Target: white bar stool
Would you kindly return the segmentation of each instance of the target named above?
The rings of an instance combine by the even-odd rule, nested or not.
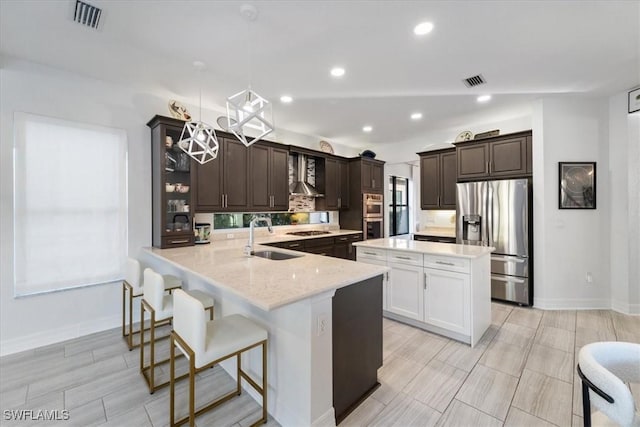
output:
[[[141,344],[133,344],[133,335],[139,333],[139,330],[133,331],[133,299],[142,296],[143,292],[141,267],[139,261],[128,257],[126,266],[125,279],[122,284],[122,333],[130,351]],[[182,288],[182,281],[178,277],[171,275],[163,275],[165,286],[165,291],[171,293],[174,289]],[[128,298],[128,332],[127,329],[126,314],[127,300]]]
[[[266,330],[244,316],[237,314],[210,321],[205,320],[202,302],[181,290],[174,292],[174,308],[173,331],[170,336],[170,426],[179,426],[188,422],[191,427],[195,426],[195,417],[214,408],[233,397],[241,394],[241,379],[244,378],[262,397],[262,418],[253,425],[267,422],[267,341],[268,335]],[[234,356],[237,358],[237,389],[195,411],[195,374]],[[179,420],[175,421],[175,346],[189,359],[189,415]],[[258,385],[248,374],[241,369],[241,353],[262,345],[262,386]]]
[[[140,345],[140,370],[148,385],[151,394],[160,387],[168,385],[169,381],[159,384],[155,384],[155,366],[169,362],[169,358],[155,362],[155,327],[172,321],[173,315],[173,295],[164,295],[165,286],[163,276],[148,268],[144,270],[144,285],[143,298],[141,302],[140,341],[144,344],[144,324],[145,312],[149,312],[150,316],[150,338],[149,342],[150,350],[150,356],[149,365],[145,365],[144,360],[144,345]],[[209,316],[212,320],[214,316],[214,298],[202,291],[194,290],[186,292],[199,301],[203,309],[203,316],[205,310],[209,310]],[[175,289],[174,295],[177,291],[181,289]]]
[[[582,381],[583,413],[584,427],[595,426],[614,425],[634,427],[640,426],[640,413],[636,408],[634,399],[627,383],[635,383],[640,382],[640,344],[624,342],[599,342],[588,344],[579,350],[577,372]],[[599,410],[591,415],[591,405]]]

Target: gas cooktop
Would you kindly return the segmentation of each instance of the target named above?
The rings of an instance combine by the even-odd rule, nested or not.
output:
[[[301,231],[291,232],[285,233],[289,235],[300,236],[311,236],[322,235],[331,234],[329,231],[311,230],[307,231]]]

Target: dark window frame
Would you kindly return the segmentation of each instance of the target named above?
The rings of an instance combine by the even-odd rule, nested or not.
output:
[[[389,206],[392,215],[389,226],[389,237],[409,234],[410,228],[408,223],[409,221],[409,179],[404,177],[390,176],[391,192],[391,202]],[[399,233],[396,226],[397,220],[397,216],[400,215],[401,208],[406,208],[407,224],[407,233]],[[404,191],[405,198],[404,203],[400,203],[396,200],[397,192],[397,181],[402,179],[405,183],[406,191]]]

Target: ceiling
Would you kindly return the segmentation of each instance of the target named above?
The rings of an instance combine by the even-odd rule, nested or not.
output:
[[[250,81],[254,90],[273,102],[275,126],[356,147],[417,139],[435,129],[456,128],[462,130],[471,123],[492,122],[530,114],[532,101],[544,95],[576,93],[602,97],[631,88],[640,82],[640,1],[252,1],[260,13],[256,21],[247,24],[239,10],[244,1],[134,0],[127,1],[85,0],[104,10],[99,31],[88,29],[70,20],[75,0],[24,1],[0,0],[0,54],[22,58],[112,82],[141,86],[155,95],[196,105],[201,80],[204,107],[224,111],[225,98],[244,89]],[[420,37],[413,35],[413,27],[421,21],[430,21],[436,26],[430,34]],[[461,80],[481,73],[488,83],[470,90]],[[331,78],[328,70],[337,64],[347,69],[342,79]],[[199,75],[192,64],[195,59],[205,62],[208,68]],[[487,93],[493,96],[488,103],[478,104],[476,96]],[[278,97],[287,93],[295,99],[291,104],[281,104]],[[409,114],[422,111],[422,121],[412,121]],[[362,126],[371,124],[373,131],[365,135]]]

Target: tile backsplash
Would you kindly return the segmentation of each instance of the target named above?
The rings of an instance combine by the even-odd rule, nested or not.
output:
[[[315,198],[313,197],[297,195],[289,195],[289,212],[308,212],[315,211]]]

